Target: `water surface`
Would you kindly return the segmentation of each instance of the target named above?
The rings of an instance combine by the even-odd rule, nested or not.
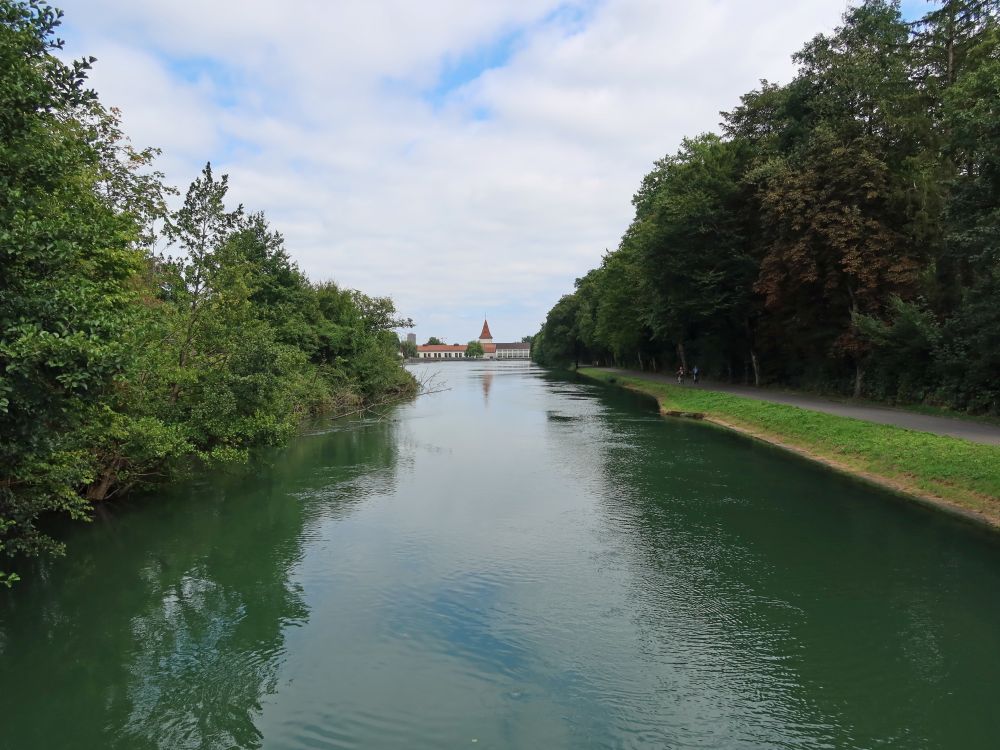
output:
[[[283,748],[996,748],[1000,739],[1000,544],[991,536],[798,459],[708,426],[660,419],[649,403],[631,394],[551,375],[522,363],[455,363],[416,367],[450,388],[365,422],[320,422],[286,449],[266,455],[245,475],[216,474],[139,501],[69,535],[69,554],[0,599],[0,748]]]

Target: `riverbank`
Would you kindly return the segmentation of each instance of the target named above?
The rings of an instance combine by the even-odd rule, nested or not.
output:
[[[579,374],[598,381],[614,384],[655,397],[664,415],[694,417],[778,446],[890,490],[1000,530],[1000,447],[972,443],[968,441],[812,411],[785,404],[764,402],[730,394],[677,387],[631,374],[610,373],[594,368],[579,368]]]

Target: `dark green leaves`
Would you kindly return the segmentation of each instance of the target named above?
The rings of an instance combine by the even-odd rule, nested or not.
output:
[[[836,33],[816,36],[794,57],[799,66],[795,79],[783,86],[765,81],[724,116],[723,138],[711,135],[684,140],[677,153],[657,161],[633,198],[635,217],[617,248],[551,309],[532,353],[541,362],[560,365],[577,359],[661,370],[700,363],[702,371],[718,377],[809,386],[889,399],[939,402],[974,411],[1000,412],[1000,363],[996,362],[1000,278],[1000,3],[995,0],[942,0],[918,24],[903,23],[897,2],[869,0],[849,9]]]

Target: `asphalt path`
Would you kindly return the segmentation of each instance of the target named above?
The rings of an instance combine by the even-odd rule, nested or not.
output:
[[[806,394],[727,384],[703,380],[695,386],[689,377],[684,382],[685,387],[728,393],[767,402],[786,404],[805,409],[941,435],[949,436],[984,444],[1000,445],[1000,426],[979,422],[939,416],[927,415],[894,408],[845,403]],[[677,385],[675,376],[625,370],[615,368],[601,367],[593,369]]]

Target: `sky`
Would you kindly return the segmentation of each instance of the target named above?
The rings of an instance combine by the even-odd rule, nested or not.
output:
[[[420,343],[432,336],[463,343],[478,336],[485,314],[497,341],[514,341],[537,331],[548,309],[617,243],[632,217],[631,197],[655,160],[676,151],[683,137],[718,130],[719,111],[730,109],[762,79],[787,83],[794,71],[790,56],[815,34],[832,32],[847,6],[846,0],[568,0],[357,0],[302,0],[293,4],[261,0],[56,0],[66,14],[61,32],[67,57],[96,56],[90,81],[105,105],[122,109],[125,129],[137,147],[156,146],[164,151],[157,165],[182,192],[207,161],[230,178],[231,202],[264,214],[284,236],[289,254],[311,278],[394,298],[401,315],[413,318]],[[923,8],[921,0],[909,0],[903,9]]]

